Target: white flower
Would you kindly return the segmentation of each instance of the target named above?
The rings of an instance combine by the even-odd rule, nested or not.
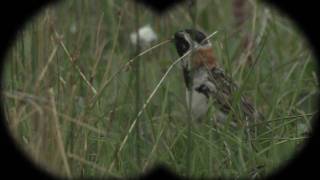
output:
[[[138,30],[139,36],[139,40],[140,46],[141,48],[145,48],[149,46],[150,46],[150,44],[158,39],[157,35],[156,34],[153,30],[149,24],[142,27]],[[132,32],[130,35],[131,42],[133,45],[137,45],[137,39],[138,35],[137,32]]]

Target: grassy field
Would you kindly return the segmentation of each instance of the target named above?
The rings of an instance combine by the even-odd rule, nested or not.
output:
[[[58,175],[70,177],[92,177],[103,176],[130,177],[146,171],[159,163],[164,164],[182,176],[203,177],[231,176],[237,178],[245,176],[262,177],[283,165],[300,149],[307,138],[311,120],[316,110],[315,103],[318,94],[315,61],[307,44],[293,23],[282,14],[262,4],[250,0],[246,4],[252,8],[244,9],[232,5],[232,1],[218,0],[203,0],[191,9],[185,4],[176,7],[163,16],[158,16],[142,6],[135,6],[130,0],[70,0],[61,4],[45,9],[29,22],[8,54],[4,77],[4,87],[5,109],[8,125],[17,142],[30,158],[46,170]],[[161,84],[159,82],[170,66],[178,57],[172,42],[161,45],[143,55],[137,57],[137,48],[130,44],[129,34],[145,24],[150,24],[160,38],[155,45],[171,37],[176,31],[194,26],[208,33],[219,32],[210,39],[215,49],[215,55],[225,70],[240,86],[243,94],[249,96],[256,106],[266,118],[263,122],[253,125],[256,130],[249,141],[244,127],[234,128],[228,125],[217,126],[210,118],[215,111],[213,106],[201,123],[189,121],[185,98],[185,87],[180,66],[174,66]],[[252,40],[254,46],[247,48],[243,45],[245,39]],[[133,62],[130,66],[120,69],[133,57]],[[242,12],[236,17],[247,16],[246,20],[235,18],[237,13]],[[265,128],[268,122],[271,128]],[[150,102],[143,108],[149,98]]]

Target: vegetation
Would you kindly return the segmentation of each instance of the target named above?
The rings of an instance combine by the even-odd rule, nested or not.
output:
[[[130,177],[146,171],[159,163],[165,164],[175,172],[183,176],[202,177],[222,176],[235,177],[262,177],[283,165],[300,149],[307,138],[310,127],[310,121],[315,113],[315,100],[318,94],[315,62],[311,52],[298,30],[286,16],[256,1],[247,1],[246,19],[236,23],[233,11],[237,11],[231,1],[217,0],[204,0],[190,8],[187,4],[180,5],[161,16],[152,13],[149,9],[127,0],[108,1],[104,0],[71,0],[45,9],[31,20],[20,33],[12,50],[8,54],[4,77],[4,88],[3,93],[8,126],[17,142],[30,158],[45,169],[57,175],[72,177],[96,177],[103,176]],[[196,27],[208,33],[217,32],[211,39],[215,51],[215,55],[225,70],[241,87],[243,94],[248,95],[266,119],[262,122],[253,125],[256,130],[254,135],[248,140],[245,126],[218,125],[210,118],[215,112],[214,106],[202,121],[189,123],[185,99],[185,87],[180,66],[176,65],[167,70],[178,57],[172,42],[159,44],[170,38],[176,31],[191,27]],[[146,24],[150,24],[159,37],[159,41],[154,43],[156,47],[150,51],[137,48],[130,43],[130,33]],[[246,38],[253,46],[245,46]],[[147,52],[137,57],[138,52]],[[167,72],[163,82],[159,83]],[[131,59],[132,63],[124,66]]]

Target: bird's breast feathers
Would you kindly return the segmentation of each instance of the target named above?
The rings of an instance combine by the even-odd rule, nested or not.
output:
[[[210,69],[211,69],[217,66],[217,63],[213,53],[213,51],[211,47],[209,48],[200,48],[196,50],[196,51],[192,53],[191,60],[191,64],[193,68],[207,67],[205,68]]]

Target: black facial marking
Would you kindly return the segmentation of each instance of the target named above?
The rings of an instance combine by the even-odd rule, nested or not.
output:
[[[202,32],[197,30],[191,29],[184,29],[186,30],[179,31],[175,33],[174,37],[174,41],[177,51],[180,56],[182,56],[189,50],[191,45],[190,44],[185,38],[183,34],[184,33],[190,34],[189,35],[193,41],[198,43],[199,44],[205,45],[209,43],[207,40],[205,42],[206,35]]]
[[[178,33],[175,33],[174,37],[174,41],[177,51],[180,57],[181,56],[182,56],[189,50],[190,46],[187,40],[186,41],[184,37],[180,32],[176,32]]]
[[[183,69],[183,74],[185,82],[187,88],[190,89],[191,87],[191,80],[192,82],[191,76],[191,72],[184,68]]]

